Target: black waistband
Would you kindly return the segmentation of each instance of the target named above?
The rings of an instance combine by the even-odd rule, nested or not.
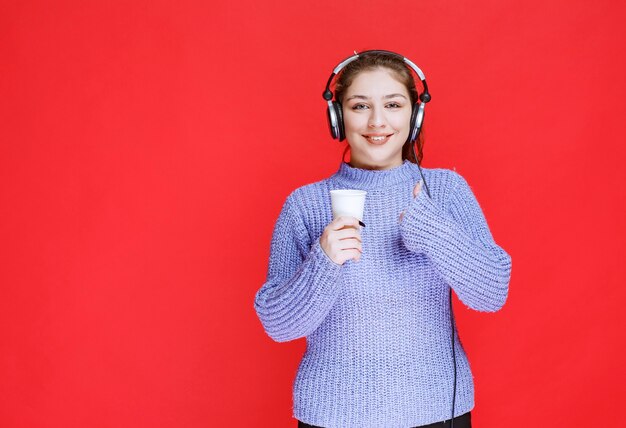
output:
[[[471,412],[469,412],[454,418],[454,428],[471,428]],[[449,428],[451,425],[451,420],[442,421],[426,425],[419,426],[413,428]],[[298,421],[298,428],[324,428],[318,426],[310,425],[300,421]]]

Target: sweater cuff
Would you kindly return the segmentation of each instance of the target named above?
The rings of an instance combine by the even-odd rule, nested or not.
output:
[[[407,248],[414,252],[428,254],[431,246],[450,234],[450,224],[446,221],[448,217],[427,195],[425,191],[421,190],[417,197],[414,198],[404,214],[403,219],[400,224],[401,235]]]
[[[329,276],[335,278],[340,272],[342,265],[338,264],[331,260],[329,256],[325,252],[321,246],[319,238],[312,244],[309,256],[314,264],[324,271],[328,272]]]

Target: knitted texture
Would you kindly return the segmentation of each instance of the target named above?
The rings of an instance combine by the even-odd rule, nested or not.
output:
[[[276,341],[283,342],[305,337],[307,346],[293,385],[293,416],[306,423],[327,428],[404,428],[427,424],[450,418],[453,390],[453,367],[449,298],[450,286],[467,307],[480,311],[498,311],[507,298],[511,266],[510,256],[494,242],[480,207],[464,179],[453,171],[441,169],[422,169],[432,198],[423,189],[415,199],[412,190],[421,177],[416,165],[406,160],[402,165],[388,170],[363,170],[342,163],[337,173],[325,180],[296,189],[287,199],[276,223],[272,240],[267,280],[256,294],[254,306],[267,334]],[[342,188],[367,190],[363,221],[366,225],[361,231],[363,253],[359,262],[350,260],[341,265],[334,263],[321,248],[319,238],[332,219],[329,190]],[[455,417],[474,408],[474,387],[468,359],[455,331],[457,375]]]

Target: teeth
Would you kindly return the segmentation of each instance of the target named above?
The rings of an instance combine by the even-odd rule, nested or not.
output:
[[[377,141],[382,141],[387,137],[385,136],[372,136],[368,138],[372,139],[370,140]]]

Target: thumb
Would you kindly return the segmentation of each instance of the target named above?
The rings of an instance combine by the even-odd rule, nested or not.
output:
[[[421,180],[420,182],[417,183],[413,190],[413,196],[416,197],[418,196],[421,190],[422,184]]]

